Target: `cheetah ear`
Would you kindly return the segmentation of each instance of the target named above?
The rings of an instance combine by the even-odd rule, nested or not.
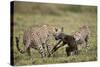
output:
[[[64,30],[63,26],[61,29],[62,33]]]

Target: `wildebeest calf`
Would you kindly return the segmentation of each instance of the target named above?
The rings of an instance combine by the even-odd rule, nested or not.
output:
[[[75,52],[74,53],[76,54],[78,50],[77,44],[74,37],[70,35],[67,35],[63,33],[61,33],[55,36],[56,41],[57,40],[60,40],[54,47],[51,52],[52,54],[57,50],[59,50],[57,49],[65,45],[66,44],[68,44],[68,47],[66,47],[66,51],[68,56],[72,54],[71,53]],[[61,44],[59,43],[64,42]]]

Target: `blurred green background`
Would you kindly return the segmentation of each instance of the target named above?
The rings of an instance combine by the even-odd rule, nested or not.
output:
[[[45,64],[60,63],[77,62],[92,61],[96,61],[97,59],[97,8],[96,6],[80,5],[61,4],[53,4],[45,3],[27,2],[23,2],[15,1],[14,4],[13,9],[14,7],[14,17],[13,15],[14,30],[13,41],[14,41],[13,45],[14,51],[14,64],[17,65],[22,65],[39,64]],[[31,26],[35,27],[36,26],[42,25],[45,24],[52,25],[60,27],[64,27],[64,33],[69,34],[71,34],[77,30],[78,30],[79,27],[83,25],[88,25],[90,29],[91,33],[89,40],[89,47],[87,48],[81,48],[83,49],[79,50],[79,53],[80,54],[68,57],[67,58],[65,51],[65,47],[60,48],[57,52],[55,52],[54,56],[49,58],[42,59],[37,51],[33,49],[31,51],[32,56],[30,57],[26,54],[28,53],[22,54],[20,54],[17,49],[16,46],[15,40],[15,36],[21,35],[20,36],[20,48],[24,49],[24,45],[22,44],[23,38],[23,34],[24,30],[25,30]]]

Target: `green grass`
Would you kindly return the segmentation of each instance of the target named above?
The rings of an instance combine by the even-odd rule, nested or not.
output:
[[[64,32],[67,34],[72,34],[72,32],[76,31],[79,27],[85,24],[89,26],[91,33],[89,40],[89,46],[88,48],[84,48],[80,50],[79,49],[79,54],[77,55],[67,57],[66,54],[65,49],[64,47],[60,48],[57,52],[55,52],[54,56],[49,58],[44,58],[44,59],[40,57],[40,55],[37,50],[31,49],[31,52],[32,56],[30,57],[26,54],[28,53],[22,54],[20,54],[17,49],[16,46],[15,42],[15,38],[13,38],[14,40],[14,44],[13,42],[14,48],[13,46],[14,50],[14,64],[17,65],[26,65],[35,64],[33,65],[40,64],[49,64],[60,63],[77,62],[94,61],[98,60],[97,59],[97,32],[96,34],[97,30],[96,27],[97,23],[96,25],[97,20],[96,17],[96,13],[94,12],[95,13],[87,12],[76,12],[78,13],[72,12],[67,12],[64,16],[64,12],[62,15],[53,15],[47,14],[49,15],[41,14],[27,14],[15,13],[14,18],[14,37],[20,35],[20,46],[23,50],[24,46],[22,43],[22,39],[24,30],[31,26],[41,25],[45,24],[54,25],[60,27],[64,27]]]

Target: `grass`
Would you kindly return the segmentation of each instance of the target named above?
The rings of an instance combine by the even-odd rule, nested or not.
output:
[[[62,15],[58,15],[42,14],[34,14],[30,13],[32,14],[16,13],[14,15],[14,33],[13,37],[20,35],[20,46],[23,50],[24,46],[22,43],[23,38],[22,40],[24,30],[31,26],[41,25],[45,24],[52,25],[60,27],[64,27],[64,32],[67,34],[72,34],[72,32],[76,31],[79,27],[85,24],[89,26],[91,33],[89,40],[89,47],[87,48],[81,48],[83,49],[79,50],[79,54],[77,55],[67,57],[65,52],[65,48],[63,47],[62,47],[56,52],[55,53],[53,57],[48,58],[44,58],[44,59],[40,57],[40,55],[37,50],[31,49],[31,52],[32,56],[30,57],[26,54],[28,53],[22,54],[20,54],[17,49],[16,46],[15,42],[15,38],[13,38],[14,44],[13,42],[14,48],[13,46],[14,50],[14,65],[27,65],[34,64],[32,65],[43,64],[48,64],[65,63],[78,62],[95,61],[97,60],[97,32],[96,34],[97,30],[96,23],[97,21],[96,16],[96,12],[93,13],[89,12],[70,12],[70,11],[65,14],[63,13]]]

